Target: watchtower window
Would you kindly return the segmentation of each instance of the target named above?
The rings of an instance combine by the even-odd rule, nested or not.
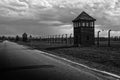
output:
[[[93,27],[93,23],[92,21],[92,26],[90,27]]]
[[[85,27],[85,22],[82,22],[82,26]]]
[[[93,25],[93,22],[90,22],[90,27],[94,26]]]
[[[87,21],[86,24],[87,28],[89,25]]]
[[[78,24],[74,23],[74,27],[77,27],[77,25]]]
[[[74,27],[78,27],[78,23],[76,21]]]

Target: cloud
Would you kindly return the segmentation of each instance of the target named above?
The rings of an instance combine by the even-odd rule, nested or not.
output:
[[[5,14],[11,14],[12,16],[12,13],[14,17],[15,15],[15,13],[19,15],[16,16],[20,16],[23,17],[23,14],[25,18],[26,14],[31,16],[28,17],[34,17],[31,15],[37,15],[37,16],[42,13],[47,12],[50,10],[53,10],[49,13],[55,12],[59,12],[59,10],[63,9],[63,10],[61,13],[66,11],[64,11],[64,10],[68,9],[70,10],[71,9],[77,9],[77,10],[81,9],[85,10],[88,9],[87,11],[93,14],[99,11],[107,14],[111,16],[113,15],[116,16],[114,15],[119,15],[120,13],[120,9],[119,11],[120,5],[118,0],[1,0],[0,2],[2,10],[2,11],[4,10],[10,12]],[[65,15],[64,13],[63,15]],[[104,14],[100,14],[102,15]]]
[[[0,2],[0,12],[3,12],[1,13],[0,14],[0,16],[2,16],[10,18],[15,18],[16,20],[16,18],[20,19],[25,18],[33,18],[34,14],[33,15],[34,12],[29,10],[29,6],[26,2],[22,2],[18,0],[4,0]]]
[[[60,31],[59,29],[58,33],[59,31],[64,32],[72,32],[72,20],[80,14],[83,10],[87,12],[90,15],[97,19],[96,24],[97,25],[101,25],[96,28],[97,29],[106,30],[110,29],[115,30],[120,30],[119,25],[120,27],[120,22],[119,24],[120,18],[120,0],[0,0],[0,24],[3,25],[3,24],[10,25],[12,26],[14,23],[14,26],[20,25],[20,27],[22,26],[26,27],[26,28],[25,32],[27,29],[27,27],[37,26],[37,29],[43,27],[45,28],[46,31],[46,28],[44,27],[48,27],[52,28],[52,30],[51,29],[45,32],[52,32],[52,31],[53,30],[57,30],[59,26]],[[35,33],[36,31],[36,29],[32,28],[34,31]],[[15,30],[12,31],[18,30],[16,29],[18,28],[17,26]],[[55,27],[56,25],[57,27],[57,28]],[[45,30],[43,28],[41,29]],[[30,32],[30,31],[31,30],[27,31]],[[54,26],[54,29],[53,28]],[[21,30],[22,32],[22,29]]]
[[[59,24],[64,24],[62,22],[58,21],[40,21],[39,23],[43,24],[47,24],[49,25],[52,24],[50,25]]]

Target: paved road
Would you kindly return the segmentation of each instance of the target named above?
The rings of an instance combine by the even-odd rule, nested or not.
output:
[[[65,62],[49,56],[45,55],[44,53],[35,51],[21,45],[18,45],[18,44],[6,41],[2,42],[4,43],[0,43],[0,73],[2,73],[1,78],[0,80],[25,80],[23,79],[30,80],[108,80],[106,79],[102,79],[102,78],[95,75],[86,70],[84,71],[83,69],[79,69],[66,63]]]

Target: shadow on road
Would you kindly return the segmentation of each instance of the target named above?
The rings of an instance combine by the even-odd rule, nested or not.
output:
[[[28,66],[18,67],[14,67],[4,68],[0,69],[0,72],[4,72],[13,71],[23,70],[30,69],[34,69],[47,68],[54,68],[56,66],[50,65],[31,65],[33,66]]]

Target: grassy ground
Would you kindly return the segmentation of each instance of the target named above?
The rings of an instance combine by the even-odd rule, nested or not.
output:
[[[120,75],[120,49],[119,47],[111,47],[109,48],[105,46],[104,48],[103,46],[98,48],[99,47],[94,46],[90,47],[73,47],[72,45],[68,45],[54,44],[50,44],[42,42],[38,42],[34,41],[35,42],[29,42],[25,43],[21,42],[17,42],[20,44],[27,45],[33,48],[49,52],[53,54],[68,58],[69,59],[76,61],[89,66],[92,67],[103,70],[118,74]],[[103,43],[106,45],[104,41]]]

